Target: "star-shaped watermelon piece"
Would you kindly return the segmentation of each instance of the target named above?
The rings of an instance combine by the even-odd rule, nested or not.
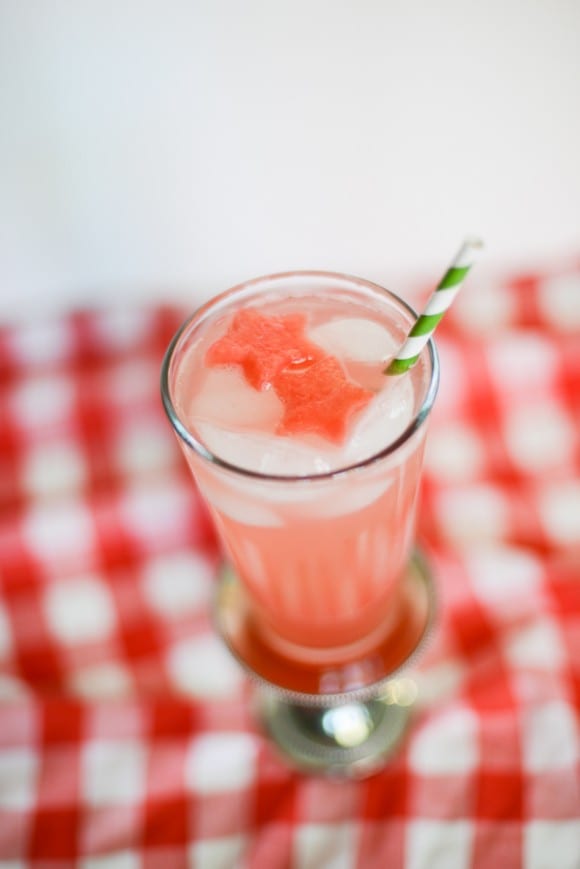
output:
[[[346,436],[349,422],[354,414],[364,408],[374,398],[374,393],[351,382],[346,376],[339,361],[334,356],[327,356],[316,361],[308,367],[299,371],[283,370],[276,377],[273,383],[274,389],[284,405],[284,414],[276,432],[281,435],[298,434],[316,434],[336,443],[342,443]]]
[[[246,308],[238,311],[233,317],[225,334],[208,348],[205,359],[205,364],[210,367],[221,365],[238,365],[242,368],[246,381],[256,389],[263,390],[271,384],[278,373],[287,367],[297,367],[310,364],[324,355],[322,349],[308,340],[305,335],[306,317],[300,313],[281,316],[266,316],[251,308]]]

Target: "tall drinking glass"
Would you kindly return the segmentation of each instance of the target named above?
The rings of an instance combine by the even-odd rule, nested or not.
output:
[[[376,767],[399,737],[407,718],[405,703],[398,703],[392,676],[410,659],[427,632],[432,613],[432,588],[424,562],[414,554],[415,517],[428,418],[438,387],[438,361],[431,341],[412,370],[398,378],[383,375],[385,360],[401,345],[417,315],[399,297],[367,281],[333,273],[297,272],[259,278],[229,290],[201,307],[183,324],[168,348],[162,371],[162,396],[166,411],[223,544],[225,564],[216,605],[217,626],[232,652],[267,690],[261,694],[260,713],[271,735],[286,754],[302,767],[358,774]],[[324,443],[320,438],[279,437],[268,429],[268,410],[238,408],[250,393],[228,387],[227,370],[206,380],[206,350],[239,309],[302,314],[308,323],[310,338],[336,354],[350,377],[377,393],[341,446]],[[224,403],[234,425],[224,425]],[[213,397],[219,420],[211,419]],[[213,385],[225,393],[211,396]]]

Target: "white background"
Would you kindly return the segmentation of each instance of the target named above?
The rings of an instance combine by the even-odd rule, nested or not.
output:
[[[486,239],[488,267],[529,267],[580,252],[580,3],[575,0],[422,0],[117,0],[0,0],[0,320],[75,304],[159,297],[198,300],[250,276],[291,268],[325,268],[363,275],[397,289],[407,279],[440,273],[466,232],[478,232]]]

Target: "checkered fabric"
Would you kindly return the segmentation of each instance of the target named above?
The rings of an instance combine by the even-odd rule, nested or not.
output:
[[[212,529],[161,408],[158,387],[161,355],[184,312],[167,308],[84,312],[0,331],[0,869],[196,869],[399,869],[512,869],[578,869],[580,862],[579,720],[580,685],[580,270],[575,269],[477,285],[476,274],[438,331],[443,383],[431,424],[419,534],[434,569],[441,604],[438,629],[417,670],[420,704],[406,741],[385,770],[364,781],[336,782],[298,774],[287,767],[256,729],[250,711],[250,685],[212,630],[208,613],[219,552]]]

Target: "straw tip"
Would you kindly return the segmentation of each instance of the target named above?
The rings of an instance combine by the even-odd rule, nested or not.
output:
[[[484,248],[484,242],[479,236],[471,235],[466,237],[464,244],[470,248],[480,250]]]

